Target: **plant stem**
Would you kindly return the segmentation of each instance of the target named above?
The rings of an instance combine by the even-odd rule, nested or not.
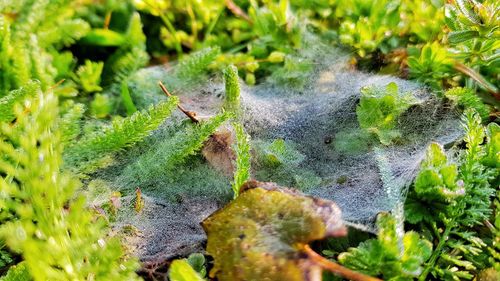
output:
[[[192,122],[197,123],[199,123],[199,121],[196,117],[196,113],[185,109],[179,104],[177,106],[186,116],[190,118]],[[159,81],[159,85],[163,92],[169,97],[173,96],[169,93],[169,92],[167,88],[165,86],[161,81]]]
[[[161,13],[160,16],[160,17],[166,26],[170,33],[171,33],[174,40],[175,47],[179,57],[181,57],[183,53],[182,51],[182,47],[180,42],[178,39],[176,31],[174,27],[170,21],[165,15]]]
[[[420,275],[418,280],[421,281],[425,281],[427,276],[432,268],[433,268],[438,258],[440,257],[442,249],[445,245],[448,237],[452,228],[452,223],[451,223],[446,226],[445,230],[441,236],[439,237],[439,241],[437,246],[435,250],[434,250],[428,263],[426,263],[425,268],[421,275]]]
[[[456,63],[453,65],[454,69],[466,75],[475,81],[486,89],[495,99],[500,100],[500,95],[499,91],[496,87],[496,86],[490,83],[486,80],[477,72],[473,69],[461,63]]]
[[[311,249],[309,245],[303,245],[301,248],[308,256],[311,260],[321,267],[344,278],[355,281],[383,281],[377,278],[366,275],[349,269],[336,263],[329,260],[323,257]]]

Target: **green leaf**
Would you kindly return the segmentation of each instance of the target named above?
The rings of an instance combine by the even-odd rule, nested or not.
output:
[[[450,32],[448,35],[448,41],[452,44],[457,44],[470,40],[479,36],[479,32],[474,30],[460,30],[462,31],[458,31]]]
[[[26,98],[31,96],[38,91],[40,91],[40,83],[36,82],[31,82],[17,90],[10,91],[6,96],[0,98],[0,122],[11,122],[15,118],[14,109],[14,104],[22,102]]]
[[[104,157],[129,147],[142,140],[160,125],[165,119],[171,115],[178,102],[177,97],[170,97],[167,101],[151,107],[147,110],[134,113],[132,116],[119,120],[115,120],[110,128],[108,128],[99,134],[94,136],[87,136],[72,146],[65,150],[65,159],[67,164],[79,167],[84,167]]]
[[[408,232],[403,234],[398,232],[396,219],[391,215],[387,213],[383,213],[378,216],[377,220],[378,234],[377,239],[371,239],[361,243],[357,248],[349,248],[348,252],[340,253],[338,259],[342,264],[352,269],[360,271],[373,276],[382,276],[387,280],[411,280],[419,275],[422,271],[424,263],[430,258],[432,251],[432,244],[428,241],[419,237],[418,233],[414,232]]]
[[[224,72],[225,90],[225,98],[224,109],[234,112],[238,110],[240,99],[240,87],[239,82],[238,69],[234,65],[230,65]]]
[[[191,266],[188,262],[188,261],[184,259],[182,260],[174,260],[170,266],[169,273],[169,279],[172,281],[204,281],[204,280]]]
[[[301,253],[301,245],[330,236],[344,235],[345,231],[340,215],[340,210],[333,202],[305,196],[269,183],[250,182],[245,186],[245,191],[222,209],[214,213],[201,223],[208,237],[207,251],[214,259],[214,267],[211,272],[210,276],[216,276],[218,280],[306,280],[312,272],[320,269]]]
[[[250,179],[251,156],[250,151],[249,139],[250,137],[246,134],[242,125],[238,123],[233,123],[233,128],[235,129],[236,139],[236,144],[234,149],[236,156],[236,168],[234,174],[234,181],[232,187],[234,194],[235,199],[239,194],[240,189],[246,181]]]
[[[107,29],[93,29],[85,35],[80,41],[85,44],[98,46],[113,47],[117,47],[123,45],[126,41],[126,37],[123,35],[114,31]]]
[[[29,281],[33,280],[26,265],[26,262],[22,262],[18,264],[10,267],[5,276],[0,277],[0,281]]]
[[[121,91],[120,91],[123,104],[124,104],[127,114],[128,115],[130,116],[137,112],[137,109],[133,101],[129,91],[128,84],[126,80],[123,80],[121,86]]]
[[[381,88],[372,86],[362,88],[360,102],[356,109],[357,118],[360,126],[366,133],[372,134],[377,136],[382,144],[386,145],[390,145],[394,139],[399,138],[400,134],[396,127],[399,116],[405,112],[411,105],[417,102],[415,98],[410,93],[402,94],[398,92],[398,86],[394,83],[389,83],[385,88]]]

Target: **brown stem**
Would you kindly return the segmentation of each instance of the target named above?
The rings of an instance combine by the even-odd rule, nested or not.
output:
[[[111,20],[112,12],[113,11],[108,11],[105,16],[104,23],[104,24],[103,28],[105,29],[109,29],[109,25]]]
[[[455,63],[453,67],[454,67],[454,69],[466,75],[471,78],[479,84],[486,88],[487,90],[495,99],[500,100],[500,94],[497,88],[486,80],[478,73],[473,69],[461,63]]]
[[[253,22],[247,14],[237,5],[231,0],[225,0],[226,7],[234,14],[242,18],[251,24],[253,24]]]
[[[190,118],[192,122],[197,123],[199,123],[199,121],[196,117],[194,112],[189,111],[185,109],[179,104],[177,106],[186,116]],[[168,97],[172,97],[172,96],[164,85],[161,81],[159,81],[159,85],[162,90]]]
[[[50,87],[49,86],[48,90],[53,90],[62,84],[65,80],[66,79],[62,79],[60,80]]]
[[[309,245],[303,245],[302,249],[308,256],[311,260],[324,269],[336,274],[344,278],[355,281],[381,281],[383,280],[373,277],[357,272],[351,270],[342,266],[323,257],[311,249]]]

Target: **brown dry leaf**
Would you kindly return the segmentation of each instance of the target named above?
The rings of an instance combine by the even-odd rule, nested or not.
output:
[[[228,177],[232,177],[234,169],[233,163],[236,157],[232,147],[235,141],[235,138],[233,130],[226,126],[222,126],[206,141],[202,150],[202,153],[205,158],[213,167],[221,172]]]
[[[346,229],[341,218],[341,212],[334,202],[302,195],[300,193],[279,187],[273,184],[252,181],[243,186],[242,193],[232,202],[206,219],[202,224],[208,236],[207,252],[216,260],[210,275],[220,280],[320,280],[323,266],[308,254],[304,246],[312,241],[334,236],[342,236],[346,234]]]

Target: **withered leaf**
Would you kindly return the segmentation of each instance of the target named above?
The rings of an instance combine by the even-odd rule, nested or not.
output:
[[[302,250],[309,242],[332,236],[344,236],[346,231],[341,218],[341,212],[334,202],[311,197],[268,183],[254,182],[245,184],[242,194],[222,209],[209,216],[202,224],[208,238],[207,251],[214,259],[214,267],[210,273],[211,277],[216,277],[220,281],[229,280],[321,280],[321,267]]]

